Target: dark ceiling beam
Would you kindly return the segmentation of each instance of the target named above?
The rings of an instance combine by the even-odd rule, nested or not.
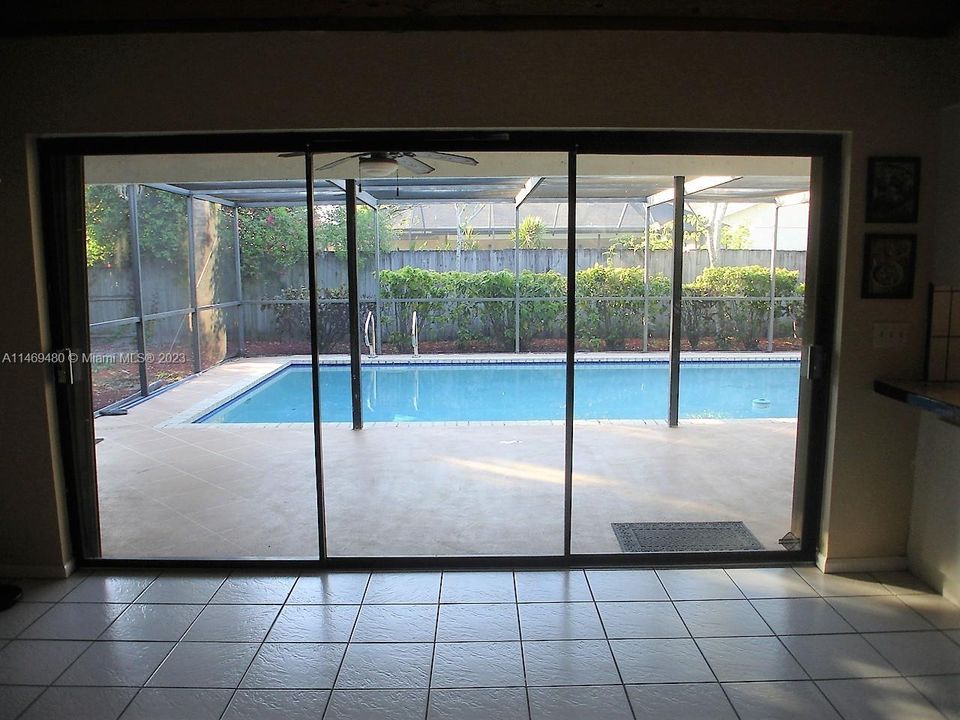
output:
[[[550,0],[456,0],[373,0],[369,2],[278,0],[268,3],[216,0],[195,1],[171,0],[147,7],[127,0],[105,0],[95,3],[65,3],[49,0],[21,4],[0,27],[0,36],[144,33],[303,31],[380,31],[399,32],[432,31],[617,30],[778,32],[783,33],[844,33],[901,36],[946,36],[960,25],[960,3],[937,0],[916,0],[908,4],[898,0],[687,0]]]

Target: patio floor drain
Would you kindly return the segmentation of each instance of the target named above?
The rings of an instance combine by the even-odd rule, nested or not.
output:
[[[695,552],[763,550],[763,546],[741,520],[732,522],[657,522],[635,523],[611,523],[612,527],[623,552]]]

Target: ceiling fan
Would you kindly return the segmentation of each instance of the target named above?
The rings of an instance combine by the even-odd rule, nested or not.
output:
[[[468,156],[442,152],[372,152],[358,153],[345,157],[315,168],[315,172],[326,170],[358,157],[361,174],[367,177],[386,177],[394,173],[401,167],[417,175],[424,175],[433,172],[435,168],[418,158],[425,158],[429,160],[449,162],[466,165],[474,166],[478,165],[478,161],[474,158]],[[285,153],[280,157],[293,157],[303,155],[300,153]]]

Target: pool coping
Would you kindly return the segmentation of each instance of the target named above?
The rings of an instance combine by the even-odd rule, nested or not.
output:
[[[157,429],[187,426],[223,432],[225,426],[251,429],[304,429],[312,426],[313,422],[267,423],[204,423],[198,421],[294,365],[309,365],[312,360],[308,354],[278,357],[275,363],[266,358],[257,358],[269,369],[253,378],[244,380],[191,406],[156,425]],[[523,354],[503,353],[475,355],[433,355],[428,357],[408,355],[364,356],[363,365],[516,364],[565,363],[565,353]],[[797,351],[771,353],[759,352],[720,352],[700,353],[682,362],[691,363],[783,363],[800,361],[802,355]],[[365,421],[364,426],[414,426],[421,427],[456,426],[565,426],[565,420],[426,421]],[[587,353],[575,355],[574,363],[642,363],[663,362],[670,358],[667,352],[651,353]],[[611,424],[641,426],[666,426],[668,421],[657,419],[578,419],[573,424]],[[683,418],[684,424],[709,424],[742,420],[795,423],[794,418]],[[351,360],[343,355],[331,356],[319,355],[319,365],[348,366]],[[321,426],[335,428],[352,428],[352,422],[325,422],[321,420]],[[237,358],[220,363],[218,368],[251,358]]]

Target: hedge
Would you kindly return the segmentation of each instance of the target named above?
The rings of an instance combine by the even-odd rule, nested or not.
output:
[[[746,350],[757,349],[761,340],[766,337],[770,310],[770,269],[755,265],[738,267],[714,267],[705,269],[695,281],[684,286],[683,295],[690,298],[736,297],[758,299],[728,300],[693,300],[682,305],[681,320],[684,332],[694,350],[701,339],[706,334],[713,334],[716,349],[725,350],[737,345]],[[789,317],[793,320],[794,334],[799,335],[799,326],[802,321],[803,301],[804,285],[800,283],[798,272],[777,268],[775,272],[774,296],[785,299],[774,304],[774,320]]]
[[[437,271],[408,267],[397,270],[381,270],[379,276],[383,304],[381,320],[386,342],[408,345],[413,311],[417,312],[422,338],[454,334],[461,344],[479,340],[497,349],[513,350],[515,317],[515,275],[508,270],[479,272]],[[707,268],[694,282],[683,285],[682,295],[691,300],[681,304],[681,327],[693,350],[704,337],[713,337],[717,349],[756,349],[765,337],[769,315],[770,271],[761,266]],[[623,349],[629,339],[643,337],[645,285],[642,268],[623,268],[599,265],[576,272],[577,344],[593,349]],[[521,271],[519,281],[521,350],[534,339],[565,336],[566,277],[554,271],[540,273]],[[791,320],[795,335],[803,318],[802,286],[797,272],[778,268],[775,273],[775,296],[783,299],[775,305],[775,320]],[[669,325],[670,279],[660,274],[649,278],[648,329],[653,335],[667,335]],[[336,335],[346,308],[332,306],[326,335]],[[287,317],[276,319],[283,330],[290,332],[290,314],[296,314],[296,326],[303,320],[288,306],[280,306]],[[306,299],[304,289],[293,289],[294,297]],[[344,293],[329,291],[326,297],[341,297]]]

